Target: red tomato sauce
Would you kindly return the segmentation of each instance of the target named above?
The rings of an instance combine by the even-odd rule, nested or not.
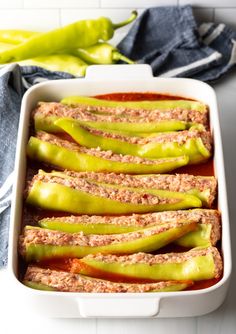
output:
[[[165,94],[166,95],[162,94],[148,92],[144,93],[131,92],[127,93],[114,93],[110,94],[96,95],[95,97],[99,99],[117,101],[143,101],[147,100],[151,101],[160,100],[192,100],[192,99],[176,96]]]

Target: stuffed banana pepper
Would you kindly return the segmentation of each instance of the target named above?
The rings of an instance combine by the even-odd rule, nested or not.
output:
[[[138,253],[130,255],[124,255],[120,256],[108,254],[91,254],[81,259],[73,259],[71,269],[72,272],[97,277],[101,276],[105,278],[107,276],[118,275],[119,277],[160,280],[191,280],[196,281],[217,278],[221,277],[223,268],[222,259],[218,250],[214,247],[200,248],[194,248],[189,251],[181,253],[168,253],[155,255],[143,253]]]
[[[36,130],[42,130],[50,132],[61,132],[64,130],[55,124],[55,121],[62,118],[68,118],[96,128],[97,129],[119,131],[125,131],[129,133],[146,133],[172,131],[189,129],[191,126],[199,124],[207,128],[208,126],[208,111],[205,105],[195,101],[153,101],[147,102],[143,101],[135,102],[128,102],[128,107],[124,106],[118,102],[95,99],[97,102],[96,106],[90,105],[90,98],[93,102],[94,98],[82,97],[86,104],[81,104],[74,106],[67,105],[62,103],[48,102],[40,102],[33,112],[34,125]],[[112,103],[112,106],[106,106],[107,102]]]
[[[203,177],[203,181],[199,180],[200,187],[197,189],[198,177],[190,176],[186,174],[174,175],[140,175],[134,176],[126,174],[85,173],[65,172],[56,172],[46,173],[41,171],[33,177],[26,190],[26,203],[44,209],[68,212],[82,214],[114,214],[145,213],[159,211],[174,210],[199,207],[203,206],[206,200],[211,205],[215,197],[216,181],[214,177]],[[181,179],[182,184],[178,184]]]
[[[27,286],[35,289],[42,290],[52,291],[75,292],[105,293],[133,293],[156,292],[179,291],[183,290],[191,286],[194,282],[190,281],[165,281],[154,283],[145,283],[141,284],[135,283],[118,283],[110,281],[93,278],[82,275],[62,271],[46,269],[31,265],[27,269],[23,283]]]
[[[221,234],[220,214],[217,210],[201,209],[196,209],[192,210],[183,210],[159,212],[144,214],[135,214],[115,217],[113,216],[90,216],[86,215],[78,216],[70,216],[45,218],[38,221],[39,226],[48,229],[58,230],[70,233],[82,232],[85,234],[106,234],[125,233],[135,231],[156,225],[158,226],[166,223],[184,221],[192,221],[197,223],[197,228],[179,239],[175,240],[176,244],[186,247],[194,247],[210,245],[216,245],[217,241],[220,240]]]
[[[193,127],[188,130],[173,132],[167,132],[152,134],[144,137],[132,136],[128,136],[122,133],[100,130],[81,124],[77,121],[67,118],[62,118],[55,121],[54,123],[73,138],[80,145],[90,148],[94,148],[99,147],[103,150],[110,150],[115,153],[120,154],[138,156],[144,158],[154,158],[175,157],[185,155],[189,157],[189,163],[194,164],[203,162],[210,158],[212,154],[212,140],[211,133],[203,129],[200,129]]]
[[[169,172],[175,169],[188,164],[189,158],[186,156],[159,158],[161,159],[153,159],[141,158],[136,156],[116,154],[111,151],[103,151],[98,148],[91,148],[89,149],[66,140],[64,140],[57,136],[43,132],[39,132],[34,136],[30,137],[27,147],[27,154],[31,159],[40,161],[50,166],[56,167],[58,169],[64,169],[78,171],[112,172],[119,173],[141,174],[154,173],[162,173]]]
[[[70,171],[58,172],[54,171],[50,175],[63,178],[85,179],[103,185],[107,184],[117,186],[122,186],[140,189],[141,188],[159,190],[189,194],[194,195],[202,201],[202,205],[211,208],[214,203],[217,191],[217,179],[213,176],[196,176],[188,174],[150,174],[138,175],[107,173],[85,172],[76,172]],[[44,173],[42,170],[40,174]]]
[[[75,257],[79,258],[91,254],[101,253],[120,254],[130,254],[138,252],[151,252],[160,248],[179,238],[187,233],[196,229],[196,222],[190,220],[188,221],[168,222],[132,232],[124,233],[120,234],[100,235],[93,234],[85,235],[81,232],[77,233],[70,233],[54,230],[50,230],[38,227],[30,226],[26,226],[23,233],[20,237],[19,242],[19,251],[26,261],[41,261],[46,259]]]

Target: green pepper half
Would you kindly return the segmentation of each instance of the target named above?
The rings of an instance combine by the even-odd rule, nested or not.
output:
[[[124,293],[131,292],[156,292],[179,291],[185,289],[194,283],[191,281],[169,281],[153,283],[118,283],[110,281],[93,278],[82,275],[75,274],[67,272],[41,268],[34,266],[28,266],[23,283],[27,286],[34,289],[41,290],[53,291],[76,292],[105,293],[116,293],[120,292]]]
[[[143,133],[147,133],[158,132],[183,130],[188,129],[191,125],[191,123],[179,120],[158,120],[151,122],[140,122],[139,120],[135,121],[129,122],[123,120],[120,116],[118,121],[112,122],[108,120],[103,119],[103,121],[92,121],[84,120],[80,117],[76,118],[71,117],[70,119],[79,122],[79,124],[89,126],[96,129],[100,129],[106,131],[117,131],[120,133],[127,135],[136,135],[138,136]],[[56,121],[61,119],[61,117],[54,115],[46,116],[37,111],[34,116],[34,124],[36,131],[45,131],[53,133],[63,132],[62,128],[56,125]]]
[[[115,101],[98,99],[93,97],[81,96],[69,96],[61,100],[61,103],[71,105],[77,105],[86,106],[93,107],[95,111],[97,107],[117,108],[123,108],[127,110],[129,109],[136,110],[167,110],[179,108],[179,109],[194,110],[202,112],[206,112],[206,105],[202,103],[197,101],[187,100],[177,100],[143,101]]]
[[[28,194],[26,200],[27,203],[45,209],[83,214],[116,214],[139,213],[182,209],[194,207],[201,207],[202,203],[200,199],[190,194],[174,192],[163,190],[135,188],[129,187],[105,184],[101,184],[85,180],[79,181],[62,173],[52,174],[42,173],[34,177],[34,178],[28,190]],[[145,198],[152,198],[151,202]],[[131,198],[135,198],[134,202]]]
[[[185,221],[187,222],[167,223],[160,226],[155,226],[137,231],[122,234],[108,235],[94,235],[84,236],[79,233],[69,234],[62,232],[49,230],[31,226],[26,226],[23,234],[20,238],[20,250],[26,261],[39,261],[47,259],[51,259],[61,257],[63,258],[76,257],[80,258],[89,254],[103,253],[118,254],[129,254],[141,251],[144,252],[150,252],[158,249],[166,245],[184,235],[190,231],[196,229],[196,223],[192,221]],[[55,239],[59,240],[57,244]]]
[[[222,275],[222,259],[217,249],[213,247],[207,248],[196,248],[184,253],[173,253],[156,255],[140,253],[126,256],[106,255],[101,254],[95,255],[89,255],[81,260],[74,259],[71,271],[95,277],[100,274],[105,278],[108,275],[112,274],[130,278],[162,280],[184,280],[189,279],[194,281],[218,278]]]
[[[32,159],[37,160],[56,167],[60,169],[65,169],[77,171],[113,172],[118,173],[140,174],[153,173],[163,173],[171,171],[187,164],[189,160],[187,156],[173,157],[157,159],[149,159],[135,158],[132,156],[122,156],[114,154],[106,155],[108,153],[84,148],[77,145],[48,134],[41,134],[41,138],[30,137],[27,147],[27,155]]]
[[[158,142],[158,136],[156,141],[152,139],[145,144],[141,144],[133,143],[132,139],[118,136],[113,137],[101,130],[97,132],[81,125],[79,122],[71,119],[64,118],[56,120],[54,124],[59,127],[60,127],[74,139],[79,144],[90,148],[99,147],[103,150],[110,150],[115,153],[119,154],[130,155],[154,159],[168,157],[181,156],[185,155],[189,157],[189,163],[198,163],[207,160],[211,155],[211,153],[205,145],[201,137],[202,133],[195,130],[195,135],[193,136],[186,131],[186,141],[180,145],[178,142],[178,138],[184,135],[181,133],[177,134],[173,131],[173,138],[171,138],[169,133],[165,135],[161,135],[162,137],[166,136],[166,140],[162,138],[162,141]],[[206,137],[209,137],[208,132],[206,132]]]
[[[159,226],[169,221],[173,221],[177,222],[183,220],[187,221],[190,220],[197,222],[197,226],[196,230],[190,232],[175,241],[176,244],[190,248],[202,246],[215,245],[220,238],[220,217],[216,210],[196,209],[192,210],[170,211],[166,212],[143,214],[139,214],[128,216],[121,216],[117,217],[109,216],[75,216],[55,217],[45,218],[38,221],[39,226],[48,229],[56,230],[71,233],[82,232],[85,234],[108,234],[125,233],[135,231],[156,225]]]

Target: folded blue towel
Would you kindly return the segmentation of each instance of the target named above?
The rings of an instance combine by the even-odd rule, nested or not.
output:
[[[136,20],[128,34],[118,45],[118,49],[128,57],[135,60],[139,63],[147,63],[151,65],[155,76],[168,77],[189,77],[205,81],[210,81],[218,79],[231,68],[236,65],[236,32],[233,31],[224,24],[204,23],[198,26],[197,25],[193,15],[191,6],[187,5],[182,7],[157,7],[148,9]]]
[[[134,24],[128,34],[118,46],[121,51],[129,57],[141,63],[147,63],[151,65],[155,76],[172,77],[191,77],[206,81],[216,80],[236,64],[236,33],[231,30],[223,24],[204,23],[199,26],[195,22],[190,5],[182,7],[159,7],[146,10]],[[11,195],[11,189],[13,176],[15,149],[21,100],[24,92],[32,85],[44,80],[73,78],[70,74],[62,72],[52,72],[36,67],[21,67],[13,64],[0,69],[0,267],[6,265],[7,258],[8,235]]]

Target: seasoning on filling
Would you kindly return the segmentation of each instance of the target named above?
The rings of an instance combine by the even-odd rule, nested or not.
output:
[[[146,283],[142,284],[134,283],[118,283],[105,280],[91,278],[85,276],[62,271],[58,271],[32,266],[28,266],[23,283],[28,286],[36,289],[69,292],[79,292],[102,293],[139,293],[150,292],[173,291],[179,291],[185,289],[193,284],[191,281],[165,281],[154,283]]]

